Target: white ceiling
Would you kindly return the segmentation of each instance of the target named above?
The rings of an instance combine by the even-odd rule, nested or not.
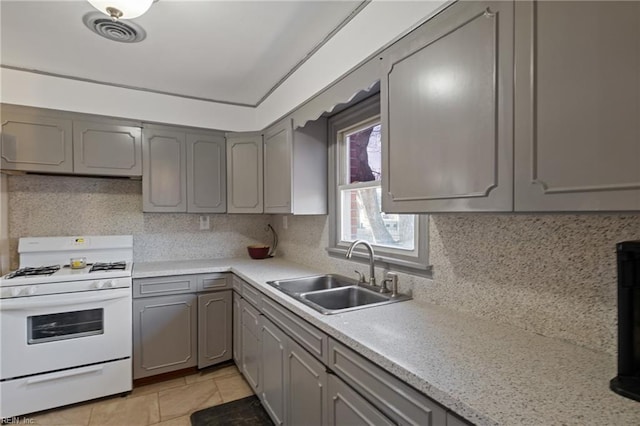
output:
[[[5,67],[23,69],[208,100],[254,106],[260,103],[273,89],[332,33],[367,4],[362,1],[205,1],[158,0],[147,13],[133,21],[145,29],[148,38],[137,44],[119,43],[99,37],[84,26],[82,17],[96,10],[84,0],[58,1],[1,0],[0,4],[1,28],[0,64]]]

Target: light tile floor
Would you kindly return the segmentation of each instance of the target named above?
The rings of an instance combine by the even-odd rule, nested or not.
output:
[[[220,368],[207,369],[192,375],[134,388],[131,394],[126,397],[117,396],[75,405],[65,408],[56,409],[25,416],[30,424],[44,425],[87,426],[111,425],[116,426],[145,426],[149,425],[168,426],[190,426],[190,414],[201,409],[250,396],[253,392],[234,364]]]

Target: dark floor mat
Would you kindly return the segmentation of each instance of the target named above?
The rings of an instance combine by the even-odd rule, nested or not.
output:
[[[273,423],[264,409],[256,396],[252,396],[209,408],[192,413],[190,417],[192,426],[225,426],[229,425],[238,426],[273,426]]]

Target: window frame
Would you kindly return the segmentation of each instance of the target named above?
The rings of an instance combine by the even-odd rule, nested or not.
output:
[[[328,121],[328,136],[329,142],[328,151],[328,171],[329,243],[327,250],[330,256],[345,258],[350,243],[341,240],[341,229],[339,223],[341,219],[340,204],[337,198],[341,196],[339,186],[341,169],[344,160],[340,154],[341,142],[338,135],[357,125],[373,121],[376,117],[380,117],[380,95],[376,94],[330,117]],[[414,255],[408,254],[403,250],[377,245],[373,245],[375,253],[375,265],[386,269],[427,276],[431,276],[432,268],[428,261],[428,215],[416,215],[415,233],[416,237]],[[368,252],[360,246],[353,251],[353,259],[360,262],[368,262]]]

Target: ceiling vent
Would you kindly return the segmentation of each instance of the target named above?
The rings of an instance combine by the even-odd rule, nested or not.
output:
[[[83,20],[84,24],[92,31],[104,38],[114,41],[125,43],[134,43],[142,41],[146,38],[146,32],[142,27],[130,21],[125,21],[121,20],[115,21],[100,12],[94,12],[84,15]]]

